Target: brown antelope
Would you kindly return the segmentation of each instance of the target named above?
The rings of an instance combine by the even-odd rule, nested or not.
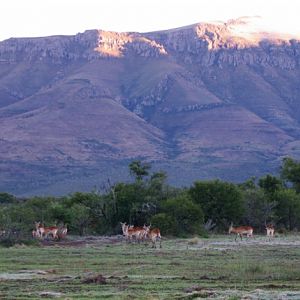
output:
[[[245,226],[233,227],[233,226],[232,222],[230,226],[228,232],[229,234],[234,233],[236,234],[235,240],[235,242],[238,236],[241,238],[242,241],[242,236],[245,235],[248,237],[253,237],[253,228],[250,226]]]
[[[46,238],[52,235],[53,239],[57,239],[58,238],[57,233],[59,228],[55,226],[47,227],[43,227],[45,226],[40,223],[42,222],[35,222],[36,230],[41,238]]]
[[[43,230],[41,222],[35,222],[35,228],[37,229],[32,231],[32,236],[35,237],[42,238],[44,230]]]
[[[135,238],[135,240],[139,243],[144,238],[145,234],[145,229],[143,227],[129,226],[127,229],[127,233],[130,241],[133,239],[131,238]]]
[[[40,238],[40,235],[38,230],[32,230],[32,237],[35,238]]]
[[[120,223],[122,227],[123,234],[126,238],[128,241],[132,241],[134,237],[136,241],[140,242],[145,236],[145,229],[142,227],[138,227],[130,225],[126,225],[126,223],[124,223],[120,222]]]
[[[144,227],[143,227],[146,232],[146,236],[151,240],[152,244],[152,248],[156,248],[156,242],[159,238],[160,245],[160,248],[162,248],[161,241],[161,237],[160,230],[157,228],[150,229],[151,225],[151,224],[148,226],[144,225]]]
[[[58,239],[62,239],[66,238],[68,230],[67,225],[63,225],[65,226],[59,228],[57,232],[57,235]]]
[[[273,224],[267,224],[269,225],[265,225],[267,237],[269,238],[269,240],[274,237],[274,235],[275,229]]]
[[[127,235],[128,224],[127,226],[125,221],[125,223],[120,222],[123,234],[123,236],[127,237],[128,233]]]
[[[128,231],[129,225],[127,225],[125,221],[125,223],[120,222],[123,234],[124,238],[125,236],[126,241],[129,241],[129,236]]]

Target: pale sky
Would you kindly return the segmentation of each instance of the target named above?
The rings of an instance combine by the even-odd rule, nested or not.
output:
[[[244,16],[261,16],[265,27],[271,30],[300,35],[300,0],[2,0],[0,8],[0,41],[12,37],[28,37],[58,35],[72,35],[90,29],[99,29],[115,31],[131,31],[146,32],[174,28],[205,21],[223,21]]]

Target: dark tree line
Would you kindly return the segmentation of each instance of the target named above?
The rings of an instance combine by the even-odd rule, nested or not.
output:
[[[252,225],[257,231],[264,230],[265,223],[272,223],[280,230],[295,230],[300,228],[300,162],[288,157],[283,160],[279,176],[267,175],[257,179],[251,178],[241,184],[236,184],[218,180],[196,181],[190,187],[176,188],[167,184],[167,174],[163,172],[151,172],[151,165],[140,161],[133,161],[128,167],[133,180],[127,183],[123,182],[113,184],[108,180],[99,190],[86,193],[78,192],[64,197],[34,197],[21,200],[7,193],[0,193],[0,230],[19,232],[29,235],[34,226],[34,221],[41,221],[48,226],[66,224],[72,234],[115,234],[121,232],[120,221],[135,225],[151,224],[160,228],[163,235],[185,236],[193,234],[204,234],[209,230],[224,232],[232,221],[235,225]]]

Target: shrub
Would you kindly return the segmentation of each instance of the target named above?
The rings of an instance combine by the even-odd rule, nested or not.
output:
[[[203,230],[203,213],[201,208],[199,204],[194,203],[186,193],[182,193],[182,194],[174,198],[168,199],[163,203],[163,209],[167,215],[172,217],[176,224],[176,234],[182,235],[191,234],[200,234]]]
[[[173,217],[168,215],[165,213],[161,213],[154,215],[151,219],[151,223],[152,227],[158,227],[160,230],[162,235],[176,235],[177,231],[177,225]]]

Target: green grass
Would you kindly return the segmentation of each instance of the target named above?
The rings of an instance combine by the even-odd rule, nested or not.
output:
[[[50,291],[63,293],[61,299],[191,299],[195,297],[209,297],[213,293],[215,299],[239,299],[240,295],[259,289],[271,294],[270,299],[277,293],[284,291],[300,291],[300,249],[299,244],[280,245],[271,245],[263,240],[263,244],[246,242],[236,243],[226,236],[207,239],[200,239],[195,243],[189,243],[189,239],[179,239],[163,240],[163,249],[154,249],[143,245],[127,244],[121,241],[111,244],[101,241],[97,243],[84,245],[80,247],[61,246],[0,248],[0,299],[41,299],[40,292]],[[83,279],[96,274],[102,274],[106,279],[106,284],[82,283]],[[27,272],[32,270],[46,271],[46,274],[24,273],[26,278],[20,278],[20,272]],[[8,278],[4,279],[2,274],[8,274]],[[298,299],[293,297],[284,299]],[[295,238],[300,242],[300,237]]]

